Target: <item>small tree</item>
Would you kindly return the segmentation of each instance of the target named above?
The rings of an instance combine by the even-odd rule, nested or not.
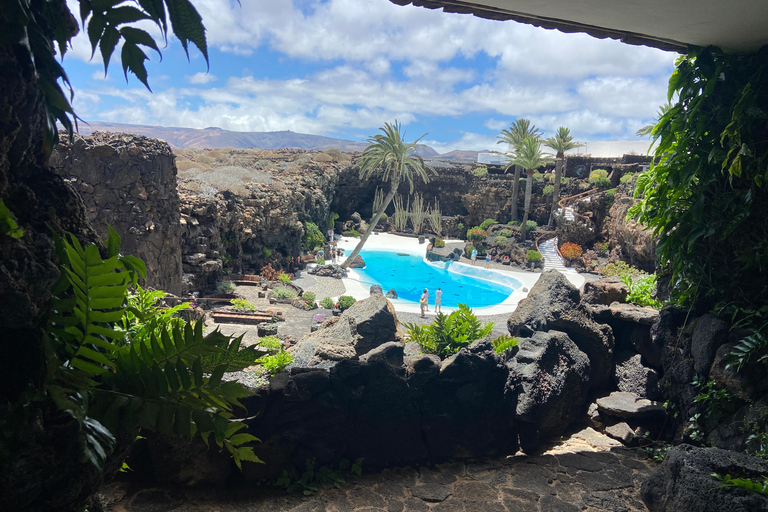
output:
[[[539,167],[543,166],[551,160],[551,155],[541,152],[542,143],[538,137],[531,136],[524,140],[519,147],[514,160],[515,164],[520,166],[525,169],[528,177],[526,180],[526,187],[524,217],[521,226],[521,242],[525,240],[527,235],[527,225],[530,208],[531,195],[534,171]]]
[[[560,126],[554,137],[546,138],[543,144],[556,151],[556,169],[551,211],[548,224],[551,228],[554,222],[554,214],[558,207],[561,180],[564,163],[564,152],[581,146],[582,144],[575,142],[570,134],[569,128]]]

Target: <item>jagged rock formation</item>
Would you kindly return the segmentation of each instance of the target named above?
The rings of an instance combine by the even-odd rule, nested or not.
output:
[[[646,230],[635,221],[626,219],[627,210],[634,204],[633,194],[635,179],[627,183],[622,183],[617,187],[613,203],[609,210],[608,217],[603,224],[603,231],[607,238],[611,240],[611,246],[620,248],[621,257],[634,266],[642,270],[653,272],[656,266],[656,257],[655,253],[656,243],[655,238],[650,231]]]
[[[167,143],[155,139],[127,134],[95,132],[91,137],[76,137],[72,144],[61,143],[51,157],[51,166],[79,192],[86,209],[86,218],[96,229],[102,241],[107,241],[109,225],[120,235],[122,252],[141,258],[147,265],[147,285],[176,294],[181,293],[181,227],[179,219],[179,202],[174,157]]]

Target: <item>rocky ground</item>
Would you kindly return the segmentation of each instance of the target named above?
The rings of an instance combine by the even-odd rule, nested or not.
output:
[[[392,468],[376,473],[348,477],[339,487],[323,486],[311,495],[259,487],[233,486],[226,489],[210,489],[163,487],[146,488],[123,482],[112,483],[101,492],[105,512],[215,511],[220,512],[402,512],[431,511],[450,512],[562,512],[593,511],[630,512],[647,510],[639,498],[640,483],[656,465],[641,451],[621,448],[618,443],[588,428],[571,436],[543,453],[531,457],[520,455],[491,460],[447,463],[434,466]]]

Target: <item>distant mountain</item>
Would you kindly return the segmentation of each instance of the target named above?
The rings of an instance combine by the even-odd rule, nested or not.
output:
[[[123,132],[165,140],[174,148],[216,148],[231,147],[240,149],[249,147],[264,149],[298,148],[307,150],[311,149],[323,151],[334,148],[347,152],[361,152],[367,147],[367,143],[307,134],[296,133],[291,131],[261,132],[236,132],[214,127],[199,129],[137,125],[94,121],[87,124],[80,124],[80,134],[89,135],[94,131]],[[477,151],[453,151],[442,155],[429,146],[417,149],[417,153],[424,158],[466,162],[476,161]]]

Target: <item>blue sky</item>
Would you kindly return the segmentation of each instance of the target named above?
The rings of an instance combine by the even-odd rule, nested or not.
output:
[[[363,141],[386,122],[401,121],[409,140],[428,133],[423,142],[442,152],[458,149],[506,149],[495,144],[497,135],[516,118],[529,118],[549,136],[560,126],[568,126],[579,141],[636,140],[635,131],[652,120],[660,104],[665,103],[667,84],[676,54],[578,34],[565,34],[513,22],[501,22],[409,6],[397,6],[386,0],[242,0],[242,5],[230,0],[191,0],[202,16],[207,29],[210,63],[208,73],[202,56],[192,47],[189,62],[175,38],[163,50],[163,62],[150,49],[149,78],[152,94],[131,74],[126,84],[117,49],[106,79],[99,53],[90,61],[90,46],[84,34],[77,35],[63,64],[75,89],[74,108],[84,120],[197,128],[215,126],[234,131],[273,131],[286,130]]]

